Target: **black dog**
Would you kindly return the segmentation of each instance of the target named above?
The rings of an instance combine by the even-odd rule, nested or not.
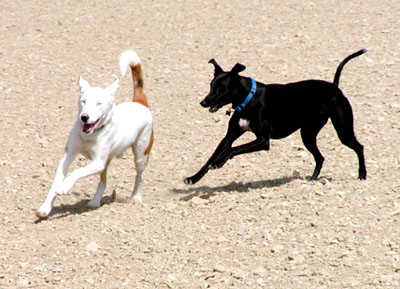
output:
[[[338,86],[341,72],[345,64],[350,60],[366,52],[365,48],[344,59],[337,68],[333,83],[321,80],[308,80],[285,84],[263,84],[247,77],[243,77],[237,74],[245,69],[244,65],[237,63],[230,72],[224,72],[214,59],[208,61],[214,65],[214,78],[211,82],[210,92],[200,104],[211,112],[215,112],[220,108],[230,103],[235,111],[229,122],[228,132],[205,165],[194,175],[184,180],[186,184],[193,184],[197,182],[206,174],[208,170],[222,167],[226,161],[238,155],[263,150],[269,150],[270,138],[275,139],[284,138],[301,128],[301,137],[306,148],[313,154],[316,164],[315,168],[310,180],[316,180],[321,170],[324,159],[317,146],[316,137],[320,130],[330,118],[341,142],[356,152],[359,162],[359,179],[364,180],[367,174],[364,160],[363,147],[356,139],[353,127],[353,115],[351,105]],[[246,131],[252,131],[256,136],[256,140],[233,148],[232,143]]]

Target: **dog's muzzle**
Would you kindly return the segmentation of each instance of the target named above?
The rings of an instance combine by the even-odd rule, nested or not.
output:
[[[205,108],[209,107],[210,106],[206,100],[204,98],[204,100],[200,102],[200,105]]]
[[[212,106],[205,98],[204,100],[200,102],[200,105],[205,108],[211,107],[209,108],[209,112],[211,112],[212,113],[217,111],[221,106],[217,104],[218,105]]]
[[[93,133],[94,132],[99,121],[99,119],[98,118],[95,122],[89,123],[88,122],[90,118],[88,114],[87,113],[83,113],[80,117],[81,120],[83,125],[82,130],[84,133],[89,134]]]

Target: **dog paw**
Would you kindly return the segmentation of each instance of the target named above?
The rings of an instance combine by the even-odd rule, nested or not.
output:
[[[143,202],[141,194],[137,194],[133,196],[132,196],[127,200],[134,203],[137,203],[142,204]]]
[[[48,217],[51,210],[51,208],[41,206],[36,212],[36,216],[39,218],[46,218]]]
[[[365,169],[361,169],[360,168],[359,173],[358,179],[361,180],[366,180],[367,176],[367,171]]]
[[[185,184],[192,185],[198,182],[204,175],[202,172],[200,172],[190,177],[185,178],[184,181]]]
[[[184,183],[188,185],[192,185],[196,183],[200,180],[200,178],[195,176],[191,176],[193,177],[189,177],[184,179]]]
[[[92,200],[88,202],[87,206],[91,208],[97,208],[101,206],[101,205],[100,201],[94,200],[92,198]]]

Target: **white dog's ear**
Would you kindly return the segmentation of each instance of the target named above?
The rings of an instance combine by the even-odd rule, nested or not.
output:
[[[116,93],[119,86],[119,79],[120,78],[116,77],[116,80],[110,85],[106,88],[106,90],[109,94],[110,95],[114,97]]]
[[[90,89],[90,84],[84,79],[82,78],[84,77],[79,76],[79,84],[81,92],[88,91],[86,90]]]

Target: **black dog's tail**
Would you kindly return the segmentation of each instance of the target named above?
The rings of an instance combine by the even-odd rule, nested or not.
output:
[[[339,79],[343,68],[346,63],[352,59],[361,55],[367,52],[369,50],[365,48],[363,48],[355,53],[350,55],[343,60],[339,65],[337,69],[335,74],[333,83],[337,86],[339,86]]]

